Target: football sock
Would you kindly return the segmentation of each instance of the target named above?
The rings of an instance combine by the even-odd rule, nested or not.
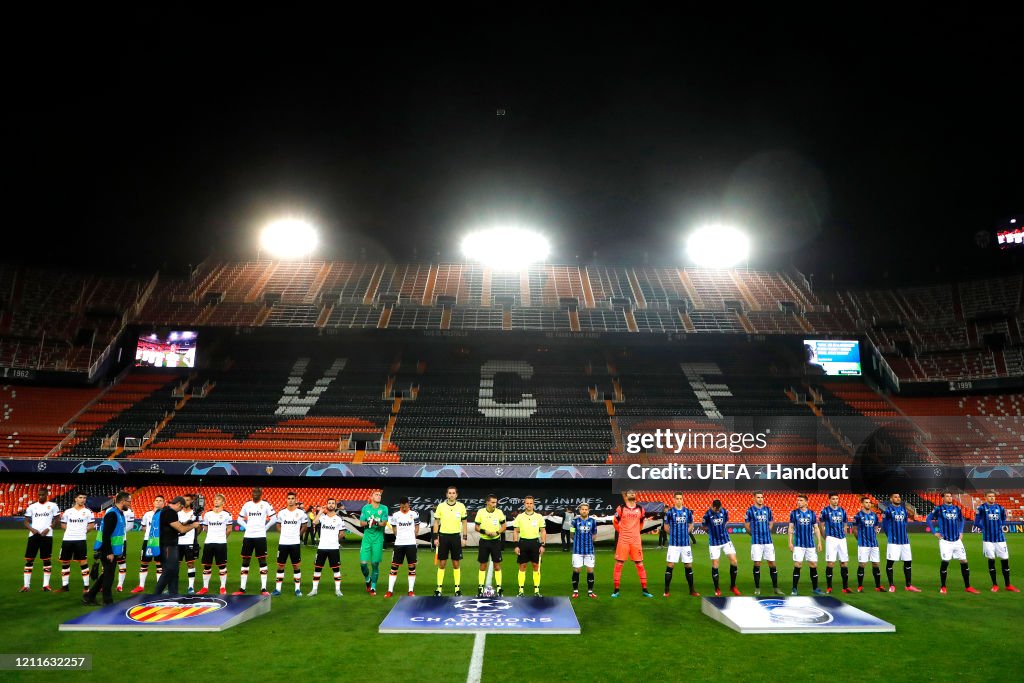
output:
[[[296,590],[299,590],[301,585],[301,565],[297,564],[293,564],[293,579]]]
[[[730,588],[736,588],[736,583],[738,572],[738,565],[730,565]]]
[[[478,586],[484,586],[486,579],[486,570],[478,570]]]
[[[638,574],[642,588],[646,591],[647,583],[647,574],[646,569],[642,562],[636,564]]]
[[[664,592],[669,593],[672,579],[673,571],[674,567],[666,567],[665,572],[665,588]]]
[[[826,584],[827,588],[831,589],[833,584],[833,573],[834,567],[826,567]]]
[[[314,566],[314,570],[312,583],[312,587],[315,592],[317,590],[321,575],[322,567],[318,566]]]
[[[126,578],[127,572],[127,564],[125,560],[123,560],[118,563],[118,580],[117,584],[118,588],[122,588],[124,584]]]
[[[260,566],[260,570],[261,590],[264,591],[266,590],[268,577],[268,569],[267,565],[265,561],[261,560]]]
[[[416,573],[416,563],[408,564],[408,591],[413,592],[415,583]]]
[[[453,576],[454,584],[456,589],[460,588],[461,584],[461,568],[453,568]]]
[[[694,575],[692,567],[685,567],[685,576],[691,593],[694,592]]]
[[[857,572],[857,577],[858,587],[862,587],[863,585],[865,574],[865,569],[863,566],[859,566]]]
[[[961,563],[961,572],[965,587],[970,587],[970,572],[968,564],[964,563]]]
[[[397,570],[395,569],[396,565],[393,564],[391,573],[389,574],[388,583],[388,592],[393,592],[397,577]]]
[[[912,585],[912,562],[908,561],[903,563],[903,567],[906,585],[908,586]]]
[[[799,581],[800,581],[801,568],[794,567],[793,572],[793,578],[792,582],[793,586],[793,590],[797,590]]]
[[[816,567],[812,567],[810,570],[810,577],[812,586],[812,590],[818,589],[818,572]]]
[[[194,564],[191,566],[187,566],[188,588],[194,590],[195,581],[196,575],[196,570]]]
[[[588,572],[587,577],[587,582],[588,592],[594,592],[595,575]]]
[[[572,574],[572,586],[574,592],[578,592],[580,575],[578,570],[574,570]]]
[[[778,589],[778,572],[777,567],[772,566],[769,569],[772,584],[774,588]]]
[[[203,565],[202,579],[204,588],[208,589],[210,581],[212,574],[212,565]]]
[[[498,569],[494,569],[494,580],[495,588],[498,588],[502,586],[502,570]]]
[[[364,582],[369,582],[370,578],[370,566],[366,563],[360,563],[360,569],[362,574],[364,578]]]
[[[623,562],[616,561],[613,573],[614,589],[618,590],[621,581],[621,577],[623,566]]]
[[[888,583],[890,586],[894,584],[894,560],[887,560],[886,567],[886,572]]]
[[[524,588],[526,579],[526,570],[518,570],[518,586],[521,591]]]
[[[1011,585],[1010,578],[1010,572],[1009,559],[1005,560],[1001,560],[1001,567],[1004,580],[1006,586]],[[47,574],[44,574],[44,585],[48,584]]]
[[[148,564],[144,564],[140,569],[139,574],[139,586],[143,588],[147,580],[148,572]]]
[[[24,571],[23,583],[25,588],[28,588],[30,584],[33,568],[34,560],[26,560],[25,564]]]
[[[336,592],[340,592],[341,588],[341,578],[340,565],[332,567],[334,577],[334,581]]]
[[[373,563],[372,567],[370,579],[372,587],[375,587],[377,582],[379,578],[380,572],[379,563]]]
[[[437,590],[441,590],[444,584],[445,570],[442,568],[438,568],[437,575]]]
[[[219,572],[220,587],[225,588],[227,584],[227,574],[228,576],[227,563],[218,566]]]
[[[61,562],[61,579],[63,588],[68,588],[70,581],[70,562]]]
[[[43,587],[49,587],[51,576],[52,569],[52,565],[51,561],[48,557],[47,559],[43,560]],[[1008,582],[1008,567],[1005,571]]]
[[[759,589],[760,585],[760,566],[755,565],[753,569],[753,576],[755,589]]]
[[[940,574],[941,586],[945,587],[946,585],[949,561],[942,561],[940,568]]]
[[[881,587],[881,570],[877,565],[873,565],[872,572],[876,587]]]
[[[997,585],[997,581],[996,564],[995,559],[988,559],[988,568],[991,579],[993,585]]]
[[[246,589],[249,570],[250,559],[243,557],[242,562],[242,566],[240,570],[240,590],[245,591]]]
[[[843,585],[843,590],[848,589],[849,585],[849,571],[848,567],[841,567],[840,569],[841,577]]]
[[[88,589],[90,581],[90,569],[87,562],[81,565],[81,573],[83,580],[83,587]]]
[[[712,568],[712,573],[713,583],[716,590],[720,589],[719,588],[719,569],[716,567]]]
[[[276,581],[275,586],[277,591],[280,591],[282,587],[284,576],[284,564],[279,563],[276,575]]]
[[[535,591],[539,591],[541,583],[541,573],[540,569],[532,571],[533,577],[533,583]]]

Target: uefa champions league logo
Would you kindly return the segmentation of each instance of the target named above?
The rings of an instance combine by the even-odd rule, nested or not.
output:
[[[502,599],[497,600],[486,598],[471,598],[456,602],[453,606],[457,610],[474,614],[487,613],[495,613],[511,609],[512,605],[509,601]]]
[[[769,616],[772,621],[777,623],[796,626],[803,625],[821,625],[829,623],[834,619],[831,613],[815,605],[808,604],[802,605],[794,604],[783,599],[763,599],[758,601],[758,605],[769,612]]]

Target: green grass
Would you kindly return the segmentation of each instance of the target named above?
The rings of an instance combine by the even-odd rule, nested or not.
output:
[[[973,582],[984,594],[965,595],[957,567],[950,567],[950,595],[939,596],[937,542],[930,535],[914,535],[914,580],[924,593],[837,595],[896,626],[896,634],[779,635],[742,636],[700,614],[699,599],[688,597],[682,570],[676,572],[671,599],[662,599],[664,552],[649,546],[645,557],[655,599],[641,598],[635,569],[625,567],[622,598],[610,600],[612,559],[609,549],[598,550],[597,600],[580,599],[574,604],[582,629],[581,636],[491,636],[487,641],[483,680],[578,681],[617,681],[739,678],[744,681],[827,675],[838,680],[881,677],[915,681],[950,675],[959,680],[1018,680],[1024,670],[1016,643],[1024,616],[1024,594],[988,593],[990,582],[978,535],[967,539]],[[94,667],[91,673],[60,674],[79,681],[145,676],[144,653],[155,651],[154,668],[198,680],[279,680],[351,677],[417,681],[465,681],[473,643],[473,635],[379,635],[376,629],[395,601],[366,595],[354,546],[342,551],[344,598],[334,598],[329,575],[316,599],[296,598],[287,593],[291,573],[286,573],[285,596],[274,600],[272,613],[220,634],[60,633],[57,625],[90,609],[79,605],[81,578],[73,567],[71,594],[45,594],[39,591],[41,566],[37,559],[32,593],[19,594],[25,533],[2,530],[0,542],[0,610],[5,622],[1,652],[29,654],[92,654]],[[544,595],[569,595],[571,572],[568,555],[554,547],[546,556],[542,570]],[[697,591],[711,594],[710,565],[703,536],[695,551]],[[737,535],[741,591],[750,595],[752,583],[748,538]],[[435,570],[425,553],[416,593],[427,596],[433,589]],[[127,590],[137,584],[137,553],[142,535],[132,533]],[[781,536],[777,542],[781,587],[788,589],[791,566]],[[238,535],[232,537],[229,559],[229,590],[238,587]],[[463,570],[465,592],[476,589],[476,564],[467,561]],[[309,590],[314,550],[304,547],[304,592]],[[54,675],[3,673],[2,680],[44,680]],[[1011,559],[1024,558],[1024,538],[1010,537]],[[515,594],[516,572],[510,563],[504,573],[506,593]],[[1015,565],[1015,581],[1024,585],[1024,566]],[[810,588],[806,567],[800,587],[808,595]],[[896,565],[897,586],[903,587],[901,567]],[[250,576],[250,588],[259,586],[258,574]],[[152,571],[146,586],[151,590],[156,576]],[[765,569],[761,587],[771,586]],[[59,586],[59,570],[53,574],[52,585]],[[404,568],[396,587],[405,586]],[[386,564],[380,582],[386,587]],[[873,587],[869,569],[865,584]]]

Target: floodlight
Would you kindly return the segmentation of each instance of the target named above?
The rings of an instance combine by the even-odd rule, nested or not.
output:
[[[260,247],[275,257],[283,259],[292,259],[305,257],[312,253],[318,244],[318,237],[317,232],[313,226],[304,220],[296,218],[284,218],[272,222],[265,227],[260,236]]]
[[[688,236],[686,246],[687,255],[696,265],[711,268],[729,268],[746,261],[750,253],[750,240],[746,234],[734,227],[720,224],[712,224],[697,229]]]
[[[544,261],[550,253],[550,245],[546,237],[535,231],[516,227],[495,227],[472,232],[464,237],[461,244],[463,255],[470,259],[499,270],[521,270],[536,262]]]

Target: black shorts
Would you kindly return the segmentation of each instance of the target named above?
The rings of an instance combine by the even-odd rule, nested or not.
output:
[[[62,541],[59,559],[62,561],[83,560],[87,560],[87,544],[85,540],[79,541]]]
[[[203,547],[201,563],[205,566],[215,564],[219,566],[227,564],[227,543],[206,543]]]
[[[279,545],[277,556],[277,563],[280,564],[291,563],[292,565],[301,563],[301,545]]]
[[[318,549],[315,560],[315,566],[320,567],[329,566],[333,568],[340,565],[340,550],[322,550]]]
[[[479,543],[478,554],[478,562],[482,564],[492,561],[499,564],[502,561],[503,539],[487,539],[481,538]]]
[[[518,564],[533,563],[540,563],[540,549],[541,545],[539,539],[520,539],[519,544],[520,552],[518,558]]]
[[[266,538],[243,538],[241,552],[243,558],[255,556],[256,558],[266,557],[267,553],[267,542]]]
[[[122,548],[122,553],[115,559],[119,562],[125,562],[127,556],[128,550],[128,546],[127,541],[125,541]]]
[[[451,559],[459,562],[462,558],[462,553],[461,534],[456,533],[454,534],[439,534],[438,551],[438,560],[444,560]]]
[[[188,544],[178,544],[179,554],[179,561],[189,561],[193,562],[197,560],[199,555],[197,546],[193,543]]]
[[[39,559],[47,560],[51,558],[52,554],[52,547],[53,539],[52,535],[33,535],[28,538],[25,554],[25,559],[34,559],[38,553]]]
[[[392,564],[396,564],[400,565],[404,563],[411,565],[416,564],[417,560],[417,545],[396,545],[393,549]]]

